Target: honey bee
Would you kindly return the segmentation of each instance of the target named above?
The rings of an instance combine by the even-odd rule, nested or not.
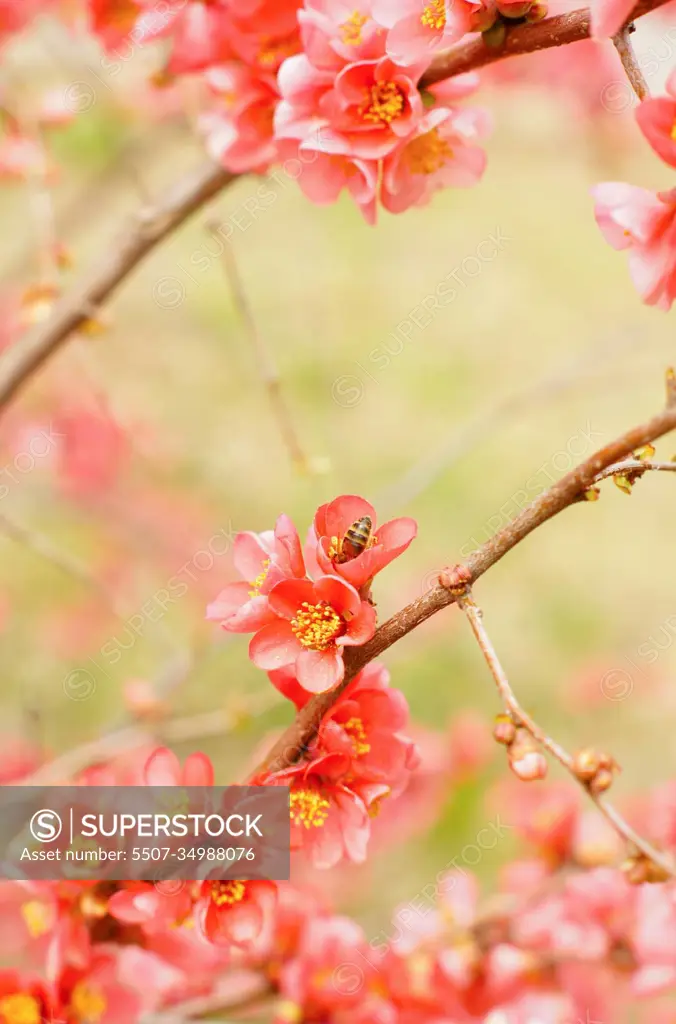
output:
[[[340,542],[339,551],[334,560],[341,564],[357,557],[372,543],[372,519],[368,516],[364,516],[357,520],[348,528]]]

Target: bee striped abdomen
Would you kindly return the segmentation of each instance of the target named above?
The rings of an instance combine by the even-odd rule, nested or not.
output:
[[[364,516],[354,522],[345,533],[341,543],[341,551],[339,556],[335,561],[345,562],[357,557],[368,547],[371,538],[372,528],[372,519],[368,516]]]

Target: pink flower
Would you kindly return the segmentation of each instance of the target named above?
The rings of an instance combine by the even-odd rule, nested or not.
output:
[[[234,544],[234,563],[237,570],[246,582],[228,584],[207,609],[206,620],[219,622],[222,628],[228,631],[244,633],[254,631],[275,620],[275,615],[269,607],[267,595],[277,583],[286,578],[304,578],[305,570],[301,546],[296,529],[287,515],[281,515],[278,519],[274,530],[258,534],[251,532],[242,532],[236,536]]]
[[[448,46],[459,39],[472,28],[472,12],[481,5],[461,0],[373,0],[374,17],[389,30],[386,43],[387,52],[392,59],[403,64],[413,64],[420,61],[430,61],[436,51]]]
[[[200,121],[200,126],[207,136],[207,149],[215,159],[233,173],[264,172],[277,158],[277,149],[273,136],[273,117],[279,96],[273,75],[255,72],[244,64],[233,61],[207,70],[204,77],[212,90],[221,100],[222,107],[204,115]]]
[[[162,747],[154,751],[145,764],[144,775],[145,786],[170,786],[209,787],[214,785],[214,770],[210,759],[204,754],[197,752],[192,754],[187,757],[183,766],[174,752]]]
[[[134,31],[134,38],[143,43],[156,39],[170,37],[172,42],[171,53],[166,69],[171,74],[181,74],[201,70],[210,65],[221,63],[232,56],[228,39],[230,25],[228,7],[225,0],[176,0],[173,4],[161,5],[154,0],[140,0],[142,12],[137,21]]]
[[[330,141],[332,133],[345,144],[346,155],[371,159],[377,159],[386,155],[415,128],[423,113],[422,99],[417,88],[417,82],[424,69],[423,65],[406,69],[398,66],[386,57],[376,61],[364,61],[348,65],[338,74],[333,87],[322,99],[322,110],[327,119],[328,126],[322,133],[322,142]]]
[[[424,205],[436,191],[447,186],[466,187],[476,184],[483,174],[486,163],[486,153],[474,142],[488,135],[490,124],[487,114],[477,109],[452,110],[439,107],[429,111],[417,126],[412,136],[404,141],[384,160],[381,199],[383,206],[392,213],[399,213],[413,205]]]
[[[676,70],[670,76],[666,84],[669,97],[648,98],[641,103],[636,110],[636,120],[646,138],[657,154],[668,164],[672,167],[676,167]]]
[[[372,0],[364,0],[357,4],[352,0],[306,0],[304,7],[298,14],[303,50],[314,66],[319,69],[337,71],[347,64],[380,58],[385,55],[385,34],[382,27],[372,16]]]
[[[370,833],[369,807],[376,807],[378,801],[388,794],[387,786],[345,784],[344,780],[350,761],[343,754],[333,753],[318,757],[310,762],[293,766],[259,781],[269,785],[290,786],[291,850],[304,850],[317,869],[332,868],[344,858],[358,864],[364,862]]]
[[[285,163],[295,161],[300,169],[296,180],[303,194],[317,205],[329,205],[336,201],[345,188],[349,192],[361,211],[367,223],[374,224],[376,219],[376,199],[378,179],[378,164],[374,161],[352,158],[341,153],[321,152],[321,145],[311,139],[299,145],[296,141],[284,139],[277,143],[279,158]]]
[[[350,779],[366,782],[383,783],[395,797],[407,785],[412,768],[418,766],[415,744],[402,731],[409,725],[409,712],[406,700],[401,692],[389,687],[389,674],[382,664],[372,663],[361,671],[323,720],[318,733],[317,746],[322,753],[341,753],[348,759]]]
[[[362,600],[355,588],[338,577],[324,576],[314,583],[308,580],[285,580],[275,586],[268,597],[269,607],[276,617],[274,621],[262,627],[251,640],[249,652],[252,661],[260,668],[271,670],[293,664],[299,683],[310,692],[317,693],[330,689],[339,683],[344,675],[343,648],[348,645],[361,645],[371,638],[375,632],[376,614],[372,605]]]
[[[316,547],[316,561],[323,572],[338,574],[355,587],[361,588],[392,561],[406,550],[417,534],[417,523],[413,519],[405,517],[392,520],[378,527],[375,510],[365,499],[352,495],[344,495],[319,508],[314,518],[312,542]],[[356,522],[367,517],[371,524],[371,534],[366,547],[361,553],[354,555],[354,549],[345,538],[346,533]]]
[[[606,37],[614,35],[628,19],[636,4],[636,0],[595,0],[591,5],[592,16],[591,21],[593,37]]]
[[[596,206],[595,213],[597,222],[607,242],[616,250],[631,249],[629,259],[630,271],[633,282],[644,302],[664,310],[669,310],[676,296],[676,189],[656,194],[646,189],[622,183],[602,183],[593,189]]]
[[[259,879],[221,881],[206,879],[202,884],[200,896],[195,908],[196,916],[207,938],[216,944],[232,944],[245,947],[258,940],[273,924],[277,895],[277,888],[274,882]]]

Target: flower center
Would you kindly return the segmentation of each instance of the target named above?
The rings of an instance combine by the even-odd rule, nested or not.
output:
[[[343,43],[350,46],[356,46],[362,43],[363,39],[362,33],[362,29],[368,20],[368,16],[361,14],[356,8],[344,23],[340,25],[341,38]]]
[[[38,901],[29,901],[21,906],[21,913],[27,928],[32,938],[36,938],[44,934],[49,930],[50,920],[50,915],[46,906]]]
[[[404,151],[404,160],[410,172],[414,174],[424,174],[428,175],[436,172],[442,168],[447,161],[453,158],[453,151],[446,140],[441,137],[436,127],[430,131],[412,140]]]
[[[290,818],[294,824],[303,826],[307,829],[323,826],[327,818],[330,805],[328,800],[322,796],[317,790],[307,789],[298,789],[290,794]]]
[[[248,594],[251,598],[260,596],[260,592],[269,571],[270,564],[270,559],[266,559],[262,564],[262,571],[251,584],[251,589]]]
[[[320,602],[314,605],[304,601],[296,616],[291,623],[292,630],[301,644],[305,647],[315,650],[323,651],[330,647],[336,637],[344,631],[344,622],[340,615],[327,602]]]
[[[400,87],[393,82],[379,82],[363,90],[365,97],[358,110],[364,120],[377,124],[388,124],[402,115],[404,108],[404,95]]]
[[[75,987],[71,995],[70,1005],[77,1019],[85,1024],[95,1024],[102,1018],[107,1006],[106,1000],[98,986],[83,982],[79,982]]]
[[[672,140],[676,142],[676,122],[675,120],[671,130],[670,136]]]
[[[356,756],[361,756],[367,754],[371,749],[370,745],[367,741],[367,737],[362,720],[357,717],[352,717],[341,726],[351,739],[354,752]]]
[[[16,993],[0,999],[0,1016],[5,1024],[41,1024],[42,1018],[39,1004],[35,998],[26,994]]]
[[[445,4],[444,0],[431,0],[424,8],[421,17],[421,24],[434,30],[441,30],[445,28],[446,22]]]
[[[223,881],[213,882],[211,888],[211,899],[216,906],[233,905],[241,902],[244,897],[246,889],[245,883],[239,880],[232,881]]]
[[[266,37],[261,37],[261,44],[257,55],[257,59],[260,66],[267,69],[276,70],[284,60],[298,52],[298,44],[296,35],[290,35],[282,38]]]

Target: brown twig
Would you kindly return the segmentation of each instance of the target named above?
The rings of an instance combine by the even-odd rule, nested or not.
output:
[[[309,466],[300,444],[282,388],[281,378],[271,352],[259,330],[246,294],[232,245],[226,244],[223,248],[221,261],[230,286],[234,304],[241,319],[253,351],[258,370],[269,400],[273,416],[277,422],[284,443],[292,463],[296,469],[305,472]],[[214,232],[218,232],[219,224],[213,223],[206,226]]]
[[[149,252],[201,207],[238,177],[209,162],[188,178],[180,181],[167,197],[152,207],[143,209],[125,230],[120,241],[93,271],[90,279],[56,305],[49,320],[12,347],[0,360],[0,410],[24,387],[33,374],[84,322],[88,320]],[[508,31],[504,45],[499,48],[488,48],[480,35],[436,58],[419,84],[423,87],[511,56],[567,44],[590,37],[590,11],[585,8],[533,24],[518,25]],[[664,5],[669,0],[640,0],[632,13],[628,23]]]
[[[627,78],[639,100],[643,101],[650,95],[647,83],[638,63],[632,46],[630,37],[633,27],[630,25],[625,27],[613,37],[613,43],[618,53]]]
[[[667,404],[664,410],[643,424],[633,428],[589,457],[539,496],[513,520],[468,557],[465,563],[440,573],[439,582],[380,626],[371,640],[345,653],[345,678],[335,689],[312,698],[299,713],[295,720],[275,744],[254,775],[269,771],[277,771],[296,760],[314,737],[323,717],[363,667],[437,612],[456,602],[466,587],[473,583],[531,533],[563,510],[578,502],[579,497],[592,485],[600,473],[631,455],[637,449],[676,429],[676,403],[673,399],[674,389],[673,370],[667,373]]]
[[[236,176],[210,161],[181,181],[153,206],[142,208],[124,230],[118,243],[110,248],[89,279],[57,303],[50,318],[10,348],[0,361],[0,409],[10,401],[49,357],[80,327],[95,314],[98,308],[116,289],[147,254],[199,209],[232,182]]]
[[[249,700],[245,707],[240,706],[233,708],[223,707],[210,711],[174,718],[151,725],[136,724],[125,727],[71,749],[39,768],[30,776],[22,781],[22,785],[36,786],[66,784],[88,767],[105,762],[113,758],[139,750],[148,744],[171,743],[180,743],[211,736],[223,736],[237,729],[247,718],[263,714],[282,700],[276,690],[267,691]]]
[[[582,787],[611,825],[627,843],[633,844],[637,851],[671,877],[676,877],[676,869],[670,859],[655,848],[629,825],[620,813],[608,800],[585,783],[576,772],[574,758],[548,735],[521,707],[483,623],[483,614],[476,604],[469,590],[458,599],[458,603],[466,616],[482,653],[490,670],[505,708],[509,713],[515,724],[523,728],[568,771]]]
[[[637,459],[626,459],[605,469],[597,475],[593,483],[597,483],[609,477],[620,474],[631,473],[641,473],[645,471],[668,472],[676,472],[676,462],[668,462],[644,461]]]
[[[213,1019],[213,1015],[221,1010],[230,1013],[253,1010],[261,1001],[274,994],[274,988],[265,977],[248,972],[250,977],[243,980],[236,979],[236,994],[228,993],[228,977],[223,978],[218,991],[205,996],[199,996],[143,1017],[140,1024],[182,1024],[182,1022],[206,1018]]]
[[[459,74],[473,71],[505,58],[577,42],[590,37],[591,18],[589,7],[531,24],[520,24],[508,29],[504,44],[500,47],[488,47],[481,36],[459,44],[435,58],[427,72],[423,76],[419,85],[423,88]],[[627,24],[666,4],[669,0],[641,0],[634,9],[628,20]]]

